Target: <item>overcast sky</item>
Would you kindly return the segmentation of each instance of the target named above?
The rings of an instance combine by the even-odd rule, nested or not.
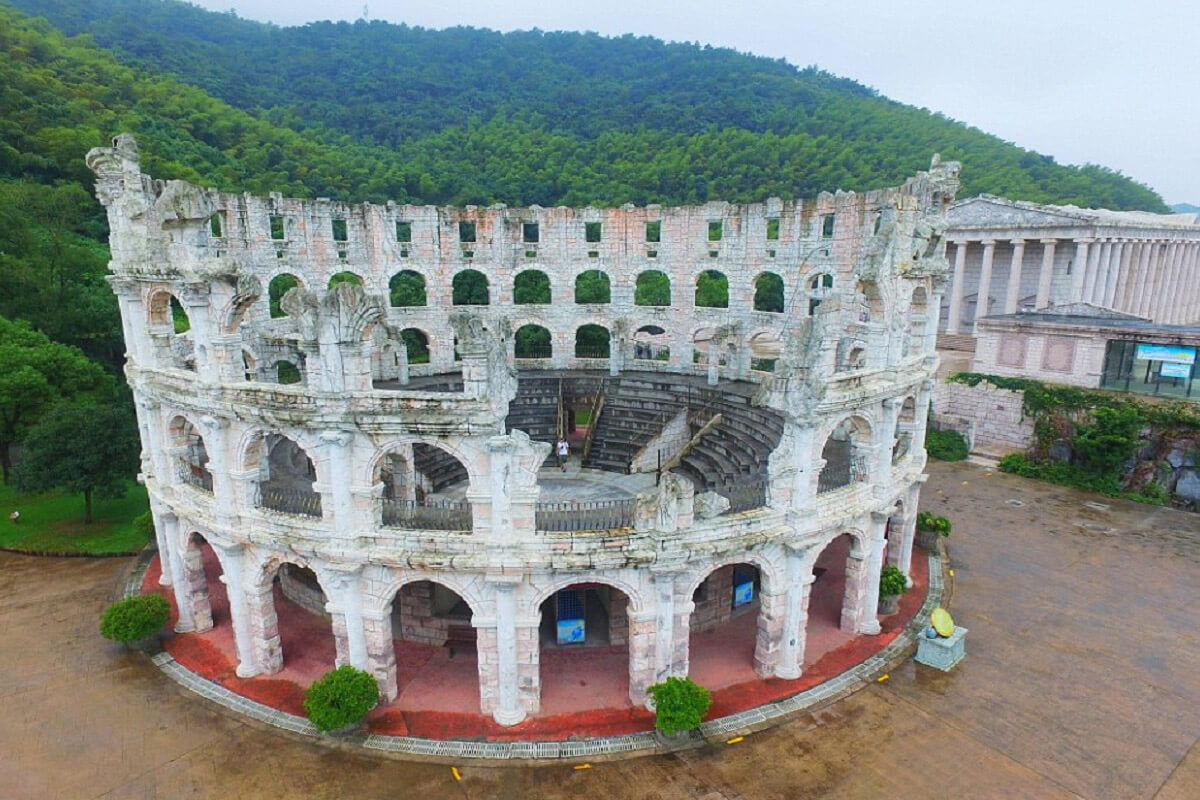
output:
[[[1200,96],[1200,0],[1007,0],[1003,2],[915,0],[776,0],[690,0],[686,3],[653,0],[370,0],[366,7],[370,18],[435,28],[462,25],[499,29],[587,30],[607,34],[647,34],[674,41],[696,41],[817,66],[875,88],[892,99],[934,110],[1066,163],[1094,162],[1114,168],[1157,189],[1168,202],[1200,203]],[[242,17],[290,25],[321,19],[356,19],[364,15],[364,3],[305,0],[197,0],[200,5],[222,11],[233,9]]]

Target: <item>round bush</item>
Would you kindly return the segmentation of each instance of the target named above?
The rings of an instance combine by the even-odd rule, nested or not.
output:
[[[100,622],[100,633],[104,638],[121,642],[130,642],[146,638],[158,632],[168,621],[170,614],[170,606],[167,600],[156,594],[133,596],[116,602],[104,610]]]
[[[313,683],[306,692],[303,707],[310,721],[321,731],[329,731],[349,725],[358,721],[378,702],[378,688],[375,678],[365,671],[346,665],[329,672]]]
[[[879,587],[879,595],[881,599],[890,596],[898,596],[907,591],[907,581],[902,571],[896,566],[892,564],[888,564],[882,569]]]
[[[656,715],[655,728],[669,736],[681,731],[689,731],[700,725],[711,704],[711,695],[709,691],[689,678],[669,677],[664,681],[649,687],[648,691],[654,702]]]
[[[922,511],[917,514],[916,526],[917,530],[925,532],[935,533],[941,536],[949,536],[952,529],[952,523],[946,518],[926,511]]]

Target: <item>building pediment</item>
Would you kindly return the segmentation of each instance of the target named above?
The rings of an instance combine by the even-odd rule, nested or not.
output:
[[[1081,213],[1073,213],[1059,207],[1012,201],[986,196],[979,196],[953,204],[947,214],[950,229],[960,227],[1008,227],[1091,224],[1095,221],[1091,216]]]

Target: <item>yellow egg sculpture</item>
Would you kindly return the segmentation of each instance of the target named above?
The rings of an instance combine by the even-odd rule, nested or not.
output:
[[[954,632],[956,627],[951,616],[947,610],[939,607],[932,612],[931,617],[931,624],[940,636],[945,637],[951,636]]]

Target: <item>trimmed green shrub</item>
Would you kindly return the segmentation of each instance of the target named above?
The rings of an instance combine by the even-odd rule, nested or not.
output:
[[[379,695],[375,678],[365,671],[346,665],[329,672],[309,686],[303,702],[304,709],[310,721],[321,731],[329,731],[355,723],[377,704]]]
[[[166,599],[156,594],[133,596],[113,603],[102,614],[100,622],[100,633],[104,638],[125,643],[144,639],[158,632],[168,621],[170,614],[170,605]]]
[[[879,587],[879,596],[881,600],[886,597],[902,595],[908,589],[907,581],[903,572],[896,565],[888,564],[882,569]]]
[[[929,427],[926,432],[925,445],[927,453],[933,458],[944,461],[960,461],[966,459],[969,453],[969,447],[967,441],[963,435],[954,430]]]
[[[917,517],[916,524],[917,530],[925,532],[932,532],[944,537],[949,535],[952,529],[952,523],[945,517],[936,515],[927,511],[919,511]]]
[[[658,730],[669,736],[681,731],[690,731],[700,725],[712,702],[710,692],[689,678],[669,677],[664,681],[650,686],[648,691],[654,702],[656,715],[655,725]]]

